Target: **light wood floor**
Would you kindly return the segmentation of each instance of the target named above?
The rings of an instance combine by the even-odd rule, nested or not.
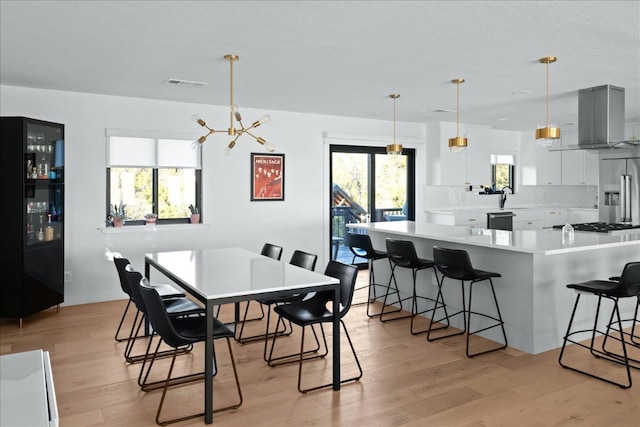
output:
[[[557,361],[559,350],[533,356],[510,348],[471,359],[464,357],[464,337],[455,337],[433,343],[427,342],[424,335],[410,335],[408,319],[385,323],[366,317],[366,305],[353,306],[345,319],[365,374],[359,382],[345,384],[338,393],[328,389],[303,395],[296,390],[297,364],[271,368],[262,360],[262,343],[233,344],[245,401],[238,410],[215,414],[214,426],[325,426],[329,425],[406,426],[638,426],[640,418],[640,371],[633,371],[634,388],[625,390],[561,368]],[[59,313],[51,309],[25,319],[23,328],[19,329],[15,320],[1,319],[0,324],[0,354],[6,354],[42,348],[50,352],[62,427],[81,426],[153,426],[161,391],[142,393],[136,383],[139,366],[125,363],[122,354],[126,344],[114,342],[113,336],[126,300],[62,307]],[[177,416],[202,409],[202,383],[171,390],[166,402],[167,416]],[[224,404],[234,385],[226,348],[220,341],[216,346],[220,372],[216,379],[216,406]],[[328,358],[304,365],[304,383],[329,380],[332,360]],[[571,358],[604,374],[621,375],[619,367],[583,354]],[[179,372],[201,369],[203,348],[199,346],[189,355],[178,357]],[[345,340],[342,349],[343,376],[354,372],[354,363]],[[299,344],[299,334],[279,341],[295,351]],[[186,426],[204,425],[203,417],[176,425]],[[157,379],[166,374],[167,362],[163,361],[156,372]],[[366,283],[366,271],[361,271],[359,281]],[[252,322],[254,328],[264,327],[261,322]]]

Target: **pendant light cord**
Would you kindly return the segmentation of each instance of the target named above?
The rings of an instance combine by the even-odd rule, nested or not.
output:
[[[456,118],[456,137],[459,137],[459,91],[460,83],[458,83],[456,84],[457,88],[457,99]]]

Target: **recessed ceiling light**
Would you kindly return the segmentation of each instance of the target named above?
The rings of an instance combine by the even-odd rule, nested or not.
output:
[[[445,109],[442,108],[434,110],[434,112],[449,112],[454,113],[458,111],[454,109]]]
[[[510,119],[503,117],[502,118],[498,118],[497,121],[507,121]]]
[[[531,91],[527,90],[520,90],[518,91],[512,92],[512,95],[520,96],[521,95],[527,95],[531,94]]]
[[[185,86],[200,87],[208,85],[208,83],[204,82],[191,81],[180,79],[169,78],[166,82],[167,84],[180,85]]]

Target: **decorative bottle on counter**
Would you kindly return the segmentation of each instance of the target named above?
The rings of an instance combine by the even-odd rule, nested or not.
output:
[[[570,224],[568,223],[563,226],[562,231],[562,244],[565,245],[570,245],[574,243],[574,227]]]

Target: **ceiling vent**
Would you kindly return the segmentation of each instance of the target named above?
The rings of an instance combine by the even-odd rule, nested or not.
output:
[[[208,85],[208,83],[204,82],[191,81],[179,79],[175,79],[171,78],[166,81],[167,84],[186,86],[196,87],[200,87]]]

